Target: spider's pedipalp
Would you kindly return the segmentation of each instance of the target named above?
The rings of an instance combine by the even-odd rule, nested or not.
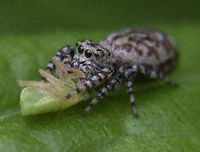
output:
[[[62,62],[66,64],[69,64],[71,61],[74,55],[74,48],[71,46],[66,46],[62,48],[56,53],[56,55],[52,58]],[[56,69],[56,67],[53,61],[51,60],[47,65],[46,70],[50,72]],[[44,76],[43,78],[42,76],[42,80],[45,80]]]

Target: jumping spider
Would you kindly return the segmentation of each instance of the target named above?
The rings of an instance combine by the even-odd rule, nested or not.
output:
[[[98,88],[99,90],[96,97],[92,101],[82,114],[84,115],[90,111],[94,105],[95,105],[110,91],[116,88],[120,82],[125,83],[128,93],[130,96],[131,105],[135,116],[138,117],[135,105],[134,91],[133,86],[133,80],[137,77],[142,75],[149,78],[157,79],[161,79],[173,85],[176,85],[166,75],[167,72],[174,68],[177,62],[178,54],[176,46],[172,38],[160,32],[146,29],[127,29],[114,33],[110,34],[107,38],[98,43],[88,40],[78,42],[75,49],[71,46],[66,46],[59,50],[54,58],[57,60],[61,61],[68,66],[72,68],[78,69],[84,72],[85,78],[80,79],[78,87],[71,93],[65,96],[69,98],[74,95],[91,88]],[[51,71],[56,68],[52,61],[48,63],[47,70]]]

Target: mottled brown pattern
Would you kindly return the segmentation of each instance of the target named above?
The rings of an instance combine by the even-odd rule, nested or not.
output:
[[[149,49],[148,56],[150,56],[154,55],[158,61],[160,58],[160,56],[158,50],[155,49],[157,48],[152,47],[148,47]]]
[[[117,51],[121,49],[121,45],[117,45],[117,44],[113,46],[116,51]]]
[[[90,46],[95,47],[99,45],[96,43],[89,43]]]
[[[130,36],[128,39],[128,41],[131,41],[136,43],[140,43],[141,42],[141,38],[136,36]]]
[[[126,43],[122,45],[121,48],[122,49],[128,51],[126,52],[130,52],[133,48],[133,45],[129,43]]]
[[[158,68],[156,67],[169,66],[167,67],[175,66],[171,64],[170,60],[172,60],[178,56],[176,49],[175,42],[174,44],[170,38],[166,35],[160,32],[154,30],[144,29],[126,29],[128,30],[123,30],[116,33],[114,33],[109,36],[104,40],[101,43],[104,47],[111,51],[111,53],[115,55],[116,60],[120,62],[122,64],[141,64],[148,65],[154,67],[154,69],[165,69],[163,68]],[[120,53],[127,49],[127,56],[125,59],[125,54],[121,55],[123,54]],[[136,52],[137,56],[136,57],[134,52]],[[174,65],[177,62],[173,62]],[[112,43],[112,45],[109,44]]]
[[[135,47],[135,50],[138,55],[141,56],[143,55],[143,51],[137,47]]]

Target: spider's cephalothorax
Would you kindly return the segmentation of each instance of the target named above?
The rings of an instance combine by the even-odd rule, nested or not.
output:
[[[113,65],[113,57],[112,57],[110,52],[106,49],[101,47],[100,45],[89,40],[85,40],[87,41],[78,42],[76,48],[76,52],[73,58],[69,64],[70,67],[83,71],[85,75],[85,79],[81,80],[81,84],[79,85],[83,85],[82,88],[77,88],[74,93],[89,88],[94,88],[99,86],[107,82],[113,73],[114,72]]]
[[[55,59],[62,61],[69,66],[73,68],[81,70],[85,73],[85,78],[80,80],[78,88],[74,90],[71,94],[66,95],[66,98],[70,98],[72,95],[91,88],[96,88],[100,89],[97,95],[90,104],[85,110],[83,114],[85,114],[101,99],[111,90],[115,89],[121,81],[125,83],[127,90],[129,94],[132,107],[135,116],[138,116],[136,111],[135,104],[133,88],[133,80],[138,76],[142,75],[150,78],[154,78],[162,79],[169,83],[175,85],[165,74],[172,69],[176,65],[178,57],[178,53],[174,41],[168,36],[160,32],[144,29],[127,29],[119,32],[110,34],[109,36],[98,44],[88,40],[77,43],[76,49],[70,46],[67,46],[63,48],[56,54]],[[47,69],[51,71],[56,68],[51,61],[48,65]]]

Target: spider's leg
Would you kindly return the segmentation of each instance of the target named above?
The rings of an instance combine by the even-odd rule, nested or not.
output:
[[[138,113],[137,113],[135,101],[134,92],[133,84],[133,80],[138,69],[138,67],[139,66],[135,65],[130,69],[130,68],[125,71],[124,74],[125,80],[125,84],[127,88],[127,91],[130,97],[131,106],[133,111],[133,113],[135,117],[139,117]]]
[[[54,58],[59,61],[66,63],[64,64],[69,64],[74,55],[74,48],[71,46],[68,46],[61,48],[56,54],[53,58]],[[50,72],[54,70],[56,69],[54,68],[56,68],[54,63],[51,61],[47,64],[46,70]],[[44,80],[46,79],[42,77],[42,80]]]
[[[107,84],[107,85],[102,88],[98,93],[97,95],[88,106],[84,111],[83,113],[84,117],[94,106],[95,105],[102,99],[103,99],[108,92],[116,88],[117,84],[118,85],[120,81],[121,74],[117,74],[115,77],[111,78],[111,79]]]
[[[155,70],[150,70],[146,67],[142,65],[140,65],[139,68],[140,70],[143,74],[148,76],[153,79],[160,79],[167,83],[168,84],[172,86],[175,86],[176,88],[177,84],[177,83],[172,80],[166,75],[165,74],[164,72],[158,72]]]
[[[108,71],[110,70],[108,68],[104,68],[106,69],[103,69],[104,74],[100,73],[97,73],[93,75],[87,74],[89,75],[86,75],[82,82],[82,85],[78,86],[75,90],[67,95],[66,96],[67,100],[68,99],[72,96],[86,90],[90,90],[88,89],[93,88],[100,86],[101,85],[103,80],[108,79],[108,78],[112,71]],[[85,69],[84,67],[88,68],[87,67],[89,66],[85,65],[85,67],[84,64],[82,68]]]
[[[161,71],[158,75],[158,78],[162,80],[168,84],[172,86],[176,87],[179,85],[174,81],[172,80],[166,75],[162,72]]]
[[[79,86],[75,89],[73,89],[75,90],[65,96],[67,99],[71,98],[73,95],[78,94],[84,91],[93,87],[94,85],[92,81],[90,80],[86,80],[83,85]]]

